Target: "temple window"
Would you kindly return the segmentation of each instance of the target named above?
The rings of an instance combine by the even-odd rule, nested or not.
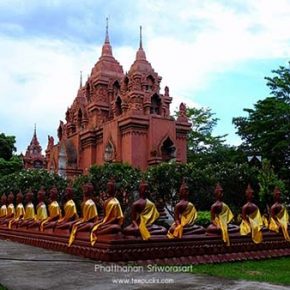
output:
[[[107,162],[112,162],[114,158],[114,147],[110,141],[109,141],[105,149],[104,156],[104,161]]]
[[[118,81],[115,81],[113,85],[113,99],[116,99],[119,94],[120,90],[120,85]]]
[[[156,94],[155,94],[151,97],[151,101],[150,112],[151,114],[155,114],[160,115],[161,111],[161,101],[160,97]]]
[[[174,145],[174,144],[168,136],[167,138],[163,143],[161,149],[162,161],[168,162],[174,160],[176,157],[176,149]]]
[[[77,121],[78,119],[78,127],[81,128],[82,119],[83,115],[82,117],[82,113],[81,109],[79,109],[78,114]]]
[[[118,116],[122,114],[122,101],[120,97],[118,96],[116,101],[115,104],[115,112],[116,116]]]
[[[154,84],[154,80],[152,76],[148,76],[147,79],[146,91],[152,91],[153,89]]]
[[[129,81],[128,77],[125,77],[124,82],[124,89],[126,93],[128,91]]]

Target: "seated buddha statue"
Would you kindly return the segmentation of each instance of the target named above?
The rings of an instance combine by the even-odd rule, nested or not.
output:
[[[60,207],[57,201],[58,192],[56,187],[52,187],[50,190],[50,194],[49,198],[50,204],[49,202],[48,208],[49,216],[45,220],[41,222],[40,229],[42,231],[45,229],[51,228],[55,228],[54,227],[56,223],[61,217],[62,216]]]
[[[224,242],[228,247],[230,244],[229,235],[229,231],[231,233],[238,233],[239,231],[239,227],[235,225],[231,225],[230,222],[233,218],[234,217],[229,207],[223,202],[222,201],[223,194],[223,190],[219,183],[216,185],[215,192],[215,197],[216,201],[215,202],[211,207],[211,224],[207,227],[206,232],[207,234],[222,235],[222,238]]]
[[[7,197],[4,193],[1,197],[1,201],[0,216],[0,224],[2,219],[3,221],[5,217],[6,219],[7,213]]]
[[[9,221],[13,219],[15,215],[14,199],[14,195],[11,191],[8,196],[8,202],[7,213],[5,218],[1,220],[0,224],[3,225],[8,225]]]
[[[98,220],[98,214],[96,206],[93,200],[92,199],[94,188],[92,183],[85,183],[82,188],[83,194],[83,198],[84,200],[82,206],[82,218],[79,219],[73,222],[72,228],[69,239],[68,246],[71,246],[75,239],[76,233],[80,231],[90,231],[95,222]]]
[[[147,182],[142,181],[139,186],[139,199],[135,201],[132,205],[131,211],[131,215],[132,223],[124,229],[124,235],[131,236],[140,237],[144,240],[150,239],[152,235],[165,235],[167,231],[164,227],[153,224],[158,219],[160,215],[154,203],[148,199],[149,195],[150,195],[149,191],[149,187]]]
[[[38,191],[37,196],[38,203],[36,207],[36,211],[35,220],[27,223],[27,228],[40,228],[41,223],[48,217],[47,214],[47,208],[45,202],[44,203],[45,197],[45,192],[43,187],[40,187],[42,188]]]
[[[90,238],[92,247],[98,239],[98,236],[120,233],[122,231],[121,226],[123,223],[124,218],[122,210],[120,204],[118,200],[115,196],[116,192],[116,186],[115,182],[112,178],[107,184],[107,194],[108,198],[105,200],[103,208],[104,210],[104,218],[100,220],[95,222],[95,223],[92,227]]]
[[[166,236],[171,239],[174,238],[180,238],[198,234],[204,234],[205,230],[202,226],[198,226],[194,224],[197,217],[197,212],[194,205],[188,200],[189,192],[188,185],[183,181],[180,187],[179,193],[180,197],[180,201],[176,205],[174,209],[174,222],[171,226]]]
[[[274,193],[274,199],[275,203],[271,206],[271,215],[269,225],[269,230],[279,233],[281,230],[285,239],[285,240],[290,241],[289,232],[288,233],[289,221],[289,216],[286,208],[281,202],[281,192],[279,188],[275,186]]]
[[[26,202],[25,209],[25,213],[22,219],[19,220],[15,223],[16,227],[24,227],[28,225],[30,223],[35,221],[35,211],[33,201],[34,194],[33,194],[30,189],[25,195],[25,204]]]
[[[56,221],[55,224],[55,229],[71,229],[72,226],[79,217],[78,216],[77,209],[74,201],[73,200],[73,188],[69,186],[65,189],[64,196],[64,203],[65,201],[64,208],[64,216]]]
[[[262,242],[262,237],[263,221],[261,216],[260,211],[257,205],[253,203],[253,194],[254,192],[250,185],[247,186],[246,193],[247,202],[242,208],[242,221],[240,225],[240,234],[243,235],[247,235],[251,232],[253,242],[257,244]]]
[[[23,194],[20,192],[18,192],[16,196],[16,204],[17,202],[16,210],[14,218],[10,220],[8,226],[10,230],[12,226],[12,225],[17,223],[19,220],[23,219],[23,218],[25,214],[25,210],[23,204]]]

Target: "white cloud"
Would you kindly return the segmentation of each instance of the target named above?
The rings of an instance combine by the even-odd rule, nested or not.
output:
[[[143,37],[146,54],[154,69],[163,77],[162,86],[168,85],[172,96],[175,97],[172,107],[173,111],[182,100],[190,106],[196,105],[194,98],[200,89],[210,85],[210,81],[220,73],[231,70],[244,61],[259,59],[290,58],[290,2],[286,0],[236,1],[155,1],[144,0],[131,7],[137,11],[130,11],[130,15],[135,15],[134,19],[124,19],[118,29],[132,33],[132,26],[136,26],[136,45],[113,46],[114,54],[126,72],[133,62],[138,44],[138,24],[143,24]],[[0,36],[1,45],[0,50],[0,77],[1,81],[0,92],[0,118],[5,126],[4,131],[15,134],[21,151],[30,141],[34,122],[38,124],[43,147],[46,147],[46,134],[55,134],[59,119],[63,119],[66,108],[71,104],[77,92],[79,80],[79,71],[84,70],[84,76],[91,71],[100,54],[100,47],[43,38],[34,38],[18,39]],[[7,29],[21,31],[22,27],[9,22],[3,24]],[[120,12],[126,14],[126,7],[120,7]],[[113,23],[115,15],[110,15]],[[53,1],[56,8],[59,2]],[[75,27],[82,25],[77,21]],[[118,36],[118,31],[113,32]],[[103,23],[103,19],[97,21]]]

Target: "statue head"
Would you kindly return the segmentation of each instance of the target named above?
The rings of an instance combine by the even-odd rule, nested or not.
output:
[[[73,188],[71,186],[67,186],[66,190],[65,191],[64,196],[66,200],[69,200],[73,198]]]
[[[37,194],[37,198],[39,203],[44,201],[45,197],[45,191],[43,186],[41,186],[41,187]]]
[[[34,194],[33,193],[30,188],[29,190],[25,195],[25,199],[26,203],[28,203],[32,202]]]
[[[5,193],[1,196],[1,204],[4,205],[7,203],[7,197]]]
[[[90,182],[85,183],[82,187],[83,192],[84,196],[84,197],[89,198],[91,197],[94,191],[94,187],[92,183]]]
[[[22,203],[23,199],[23,195],[21,191],[19,191],[16,196],[16,200],[17,204],[20,203]]]
[[[14,197],[15,199],[13,192],[10,192],[8,196],[8,203],[10,204],[14,202]]]
[[[56,187],[54,185],[50,190],[50,196],[49,194],[50,200],[50,202],[55,201],[57,199],[58,191]]]
[[[246,197],[248,201],[252,201],[253,197],[253,194],[254,192],[251,186],[250,185],[249,183],[246,190]]]
[[[107,186],[107,192],[110,197],[115,196],[116,190],[116,183],[114,179],[115,178],[110,178],[112,179],[108,181]]]
[[[149,186],[147,182],[143,180],[142,180],[139,185],[139,194],[141,198],[143,198],[147,197],[147,195],[149,191]]]
[[[179,194],[181,199],[187,198],[189,194],[189,189],[187,184],[183,178],[183,180],[179,190]]]
[[[279,187],[276,186],[274,190],[274,199],[276,202],[280,202],[281,195],[281,191],[280,191]]]
[[[223,189],[220,184],[219,181],[216,185],[214,192],[215,196],[216,199],[219,200],[223,197]]]

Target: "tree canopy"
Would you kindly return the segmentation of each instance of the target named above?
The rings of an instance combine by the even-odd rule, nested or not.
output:
[[[248,113],[248,117],[241,117],[233,118],[233,122],[237,130],[237,132],[243,140],[242,147],[243,149],[252,154],[256,154],[261,155],[263,159],[268,159],[274,167],[274,170],[279,173],[281,177],[288,178],[290,166],[290,101],[289,97],[290,87],[290,68],[280,67],[279,69],[272,72],[276,75],[273,77],[266,77],[268,87],[270,88],[272,96],[259,101],[254,105],[254,109],[244,109],[244,111]]]
[[[15,137],[16,136],[7,136],[3,133],[0,133],[0,158],[2,158],[6,160],[8,160],[12,157],[13,153],[14,152],[16,151],[15,142],[16,142]]]
[[[22,161],[20,157],[12,154],[16,151],[16,149],[15,144],[16,140],[14,136],[7,136],[3,133],[0,133],[0,177],[21,170],[23,166]]]

